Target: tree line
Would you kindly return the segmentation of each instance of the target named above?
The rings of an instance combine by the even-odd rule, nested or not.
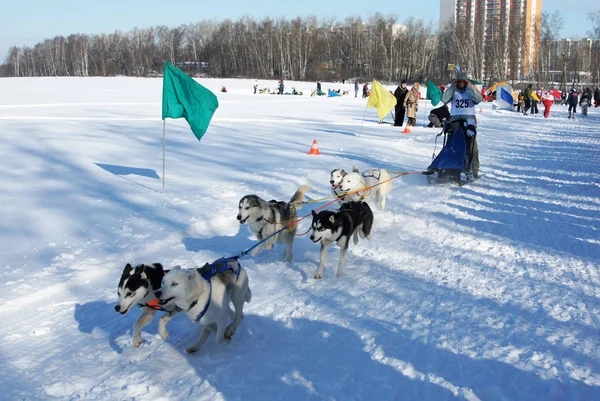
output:
[[[470,31],[452,25],[439,29],[419,19],[408,18],[403,25],[396,24],[397,17],[376,14],[365,20],[359,17],[350,17],[339,23],[335,18],[322,19],[312,16],[284,19],[242,17],[237,20],[211,21],[207,20],[174,28],[160,26],[96,35],[76,34],[48,39],[33,46],[11,47],[3,65],[4,75],[19,77],[32,76],[108,76],[118,75],[144,77],[161,75],[164,59],[192,74],[213,77],[236,77],[265,79],[326,80],[358,79],[364,82],[374,78],[389,82],[405,79],[416,81],[428,78],[443,82],[451,80],[456,72],[447,69],[449,64],[458,64],[475,78],[490,81],[502,80],[511,82],[529,80],[543,85],[557,78],[557,70],[563,83],[576,73],[586,71],[596,84],[600,75],[600,48],[596,47],[587,57],[559,52],[559,58],[554,45],[562,24],[562,17],[556,13],[542,16],[541,34],[535,66],[525,78],[521,73],[524,63],[523,42],[525,21],[512,21],[509,35],[499,35],[497,39],[487,43],[482,42],[483,26]],[[598,33],[600,29],[594,25],[591,32]]]

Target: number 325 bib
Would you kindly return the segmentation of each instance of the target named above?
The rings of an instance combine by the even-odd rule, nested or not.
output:
[[[463,92],[455,91],[453,96],[451,108],[451,116],[460,115],[475,115],[475,105],[472,100],[471,97],[467,91]]]

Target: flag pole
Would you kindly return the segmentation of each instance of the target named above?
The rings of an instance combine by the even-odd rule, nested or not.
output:
[[[166,143],[166,123],[164,118],[163,120],[163,154],[162,175],[162,192],[164,192],[165,184],[165,163]]]
[[[368,106],[368,102],[365,108],[365,111],[364,111],[362,120],[361,125],[358,136],[358,138],[360,138],[360,134],[361,134],[364,123],[364,120]]]

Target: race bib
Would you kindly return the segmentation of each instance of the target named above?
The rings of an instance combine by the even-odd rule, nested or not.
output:
[[[460,115],[475,115],[475,105],[472,100],[471,97],[467,91],[463,92],[455,91],[452,99],[451,112],[451,116]]]

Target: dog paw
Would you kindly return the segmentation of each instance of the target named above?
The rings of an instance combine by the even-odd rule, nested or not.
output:
[[[255,248],[253,251],[252,249],[251,256],[255,256],[257,255],[259,251],[259,247]]]
[[[320,274],[316,274],[314,277],[314,279],[321,279],[322,277],[322,275]]]
[[[342,272],[337,271],[339,272],[336,273],[336,277],[338,277],[338,278],[342,276]]]
[[[139,337],[133,338],[133,346],[136,348],[140,346],[142,342],[142,340],[141,336]]]
[[[274,244],[267,244],[269,245],[264,245],[263,248],[267,250],[270,250],[274,248]]]
[[[198,352],[200,350],[197,348],[191,347],[187,347],[189,348],[186,348],[186,352],[191,354],[194,353]]]

